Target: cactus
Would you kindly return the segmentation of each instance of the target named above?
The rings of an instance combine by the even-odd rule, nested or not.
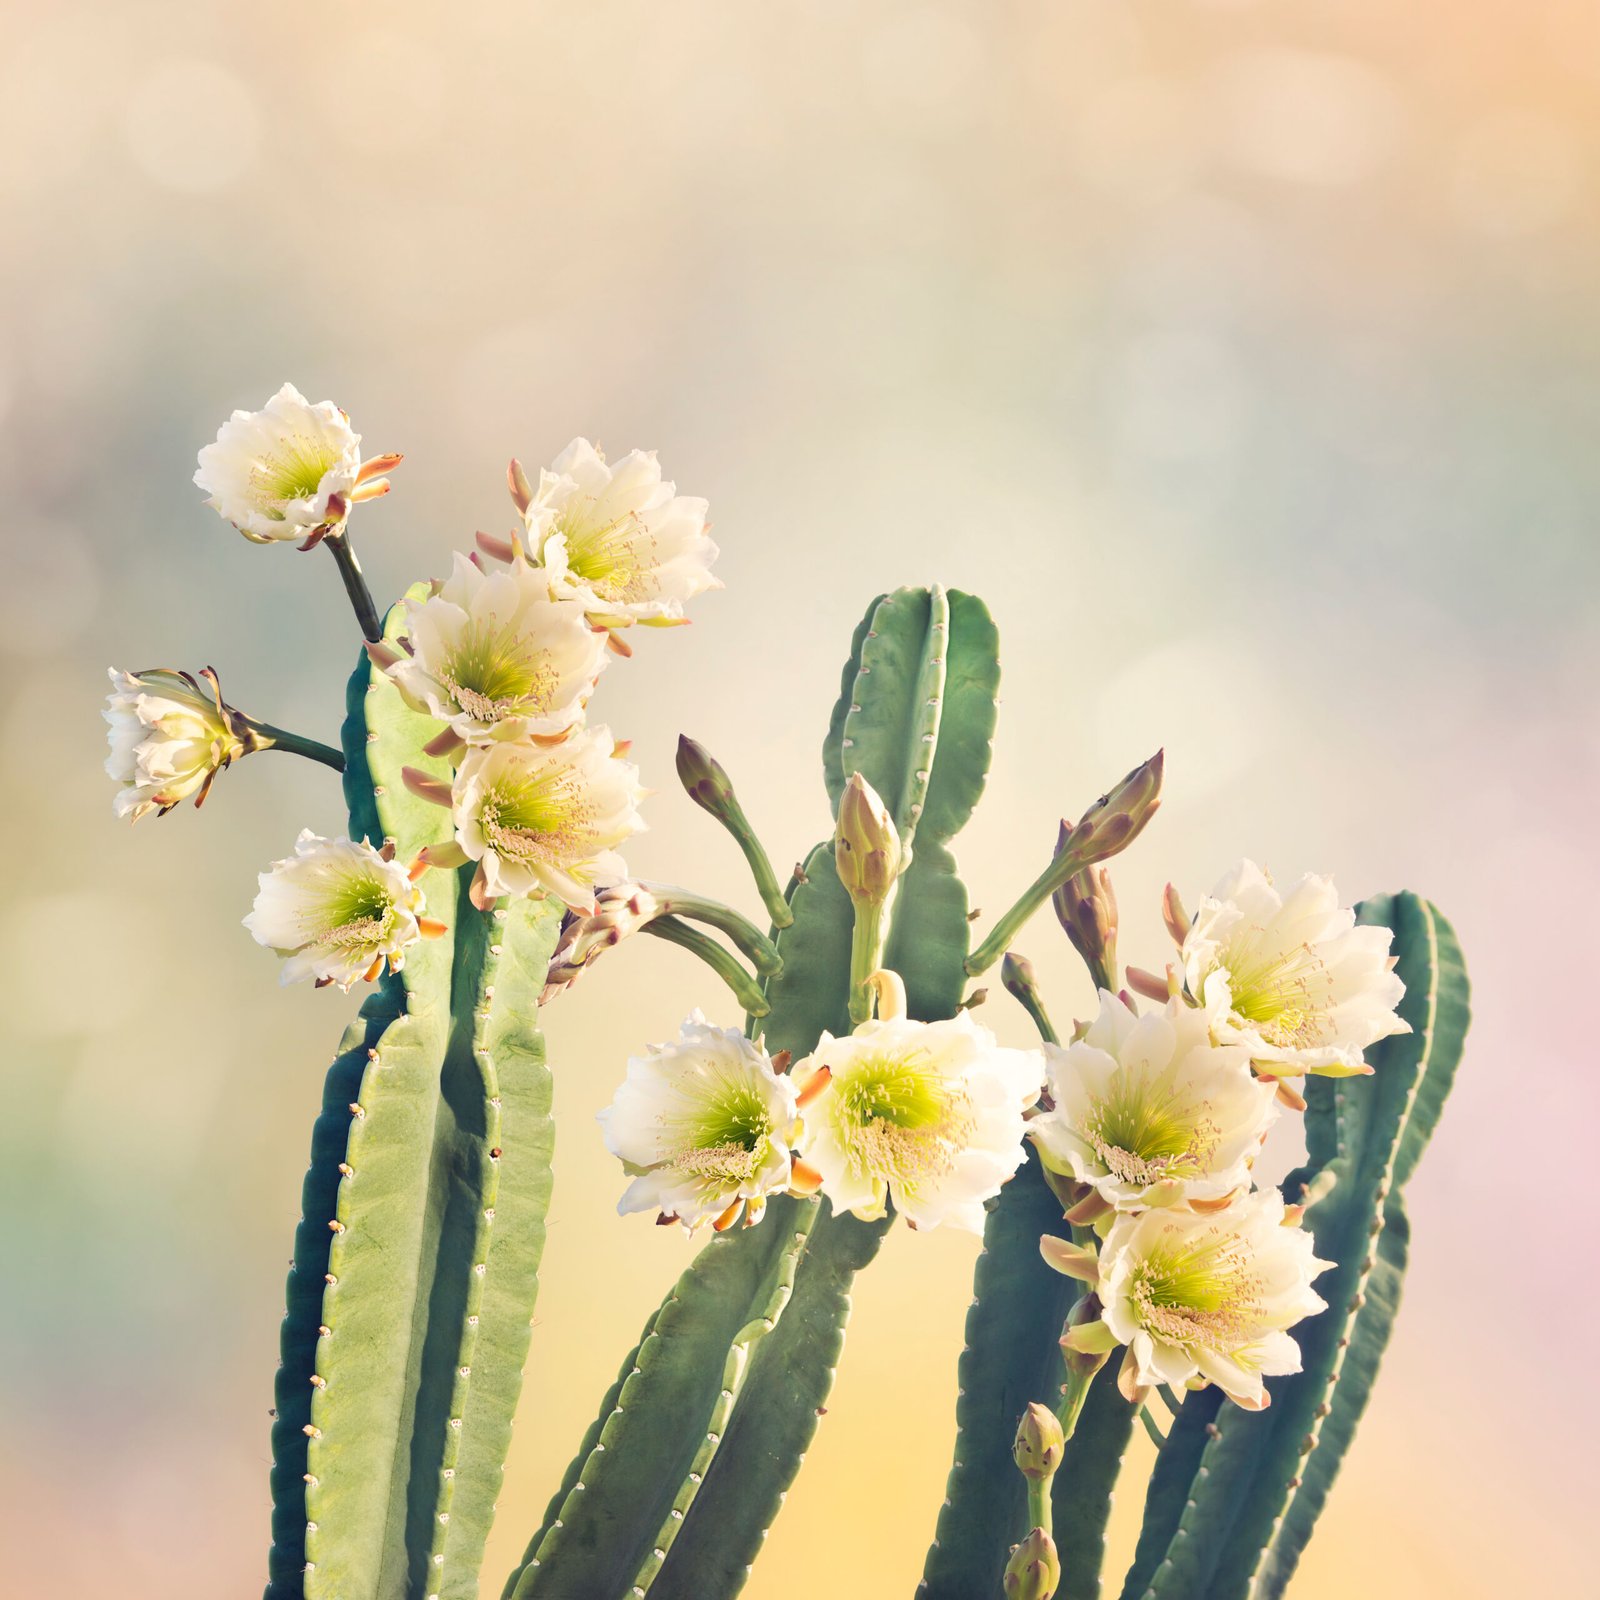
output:
[[[119,815],[166,814],[242,758],[272,747],[342,769],[351,837],[301,841],[265,875],[247,928],[318,985],[376,982],[329,1068],[296,1232],[276,1384],[268,1600],[470,1600],[478,1586],[528,1349],[552,1173],[553,1121],[539,1011],[635,930],[672,942],[722,980],[744,1014],[743,1032],[691,1018],[679,1041],[637,1059],[601,1122],[632,1180],[620,1208],[713,1233],[642,1329],[502,1592],[503,1600],[730,1600],[741,1590],[825,1413],[861,1273],[895,1221],[984,1232],[958,1375],[954,1460],[919,1592],[931,1600],[1099,1600],[1111,1497],[1136,1420],[1159,1444],[1124,1600],[1277,1600],[1286,1590],[1365,1408],[1399,1303],[1409,1234],[1403,1196],[1442,1111],[1467,1029],[1467,983],[1455,934],[1433,906],[1408,893],[1368,900],[1354,929],[1327,879],[1305,878],[1284,896],[1247,861],[1188,919],[1170,885],[1161,912],[1180,954],[1163,976],[1132,967],[1119,991],[1117,901],[1104,862],[1136,840],[1160,804],[1159,751],[1062,828],[1055,853],[977,943],[951,844],[983,796],[997,714],[998,635],[981,600],[934,586],[880,594],[856,629],[821,753],[834,826],[782,888],[725,769],[686,737],[676,759],[686,793],[733,835],[772,930],[690,890],[630,880],[614,847],[639,825],[637,774],[586,710],[608,656],[632,655],[632,627],[671,626],[711,577],[704,502],[678,496],[650,455],[616,463],[577,439],[537,484],[513,461],[507,479],[522,523],[380,618],[348,540],[351,508],[385,492],[395,455],[363,463],[347,418],[286,386],[261,414],[236,414],[201,460],[212,503],[254,541],[329,545],[367,643],[348,688],[342,754],[226,706],[214,673],[114,673],[108,712]],[[1100,990],[1098,1014],[1061,1042],[1015,937],[1049,901]],[[1306,1113],[1307,1164],[1276,1193],[1259,1191],[1250,1165],[1280,1104]],[[971,1014],[996,962],[1044,1049],[1006,1050]]]
[[[274,1439],[274,1535],[268,1598],[473,1594],[525,1361],[550,1180],[550,1082],[533,1017],[560,920],[546,902],[524,901],[483,913],[471,906],[464,870],[426,875],[428,908],[454,935],[428,944],[375,996],[335,1062],[316,1136],[289,1289]],[[352,679],[345,733],[345,785],[354,836],[393,841],[402,859],[439,840],[445,816],[407,791],[401,769],[440,770],[441,762],[424,751],[438,725],[406,708],[386,678],[364,656]],[[401,618],[397,607],[386,624],[392,638]]]
[[[1432,1135],[1458,1063],[1468,1020],[1468,985],[1458,942],[1438,909],[1412,894],[1368,900],[1361,909],[1361,921],[1392,927],[1406,995],[1401,1010],[1413,1029],[1374,1048],[1370,1079],[1314,1079],[1308,1092],[1307,1166],[1285,1180],[1285,1192],[1295,1198],[1320,1177],[1333,1185],[1309,1212],[1318,1254],[1336,1263],[1322,1289],[1330,1310],[1307,1323],[1301,1341],[1304,1371],[1280,1381],[1270,1410],[1256,1415],[1219,1409],[1212,1391],[1188,1397],[1161,1453],[1136,1559],[1123,1590],[1124,1600],[1171,1600],[1192,1594],[1270,1600],[1284,1592],[1365,1406],[1398,1308],[1410,1233],[1402,1193]]]

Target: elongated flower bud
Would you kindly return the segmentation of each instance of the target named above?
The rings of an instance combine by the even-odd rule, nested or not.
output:
[[[685,735],[680,735],[676,756],[676,767],[681,783],[691,799],[726,825],[734,815],[742,816],[732,784],[724,768],[701,744]]]
[[[1038,1402],[1031,1402],[1020,1420],[1013,1446],[1013,1458],[1020,1472],[1029,1480],[1042,1481],[1051,1478],[1061,1463],[1065,1443],[1064,1434],[1059,1420],[1050,1408]]]
[[[1052,896],[1053,908],[1069,939],[1084,961],[1098,989],[1116,990],[1118,907],[1106,867],[1089,867],[1069,878]],[[1059,846],[1065,847],[1071,834],[1063,824]]]
[[[217,773],[265,743],[245,717],[223,701],[215,672],[209,666],[197,674],[161,668],[135,673],[109,669],[112,690],[105,707],[109,749],[105,770],[119,785],[114,804],[117,815],[136,821],[154,810],[162,814],[192,795],[197,807],[202,804]]]
[[[1035,1528],[1013,1551],[1004,1572],[1003,1587],[1007,1600],[1052,1600],[1060,1583],[1061,1571],[1059,1556],[1051,1535],[1042,1528]]]
[[[881,906],[886,903],[902,869],[902,850],[897,830],[885,804],[860,772],[850,775],[840,802],[835,844],[836,867],[841,882],[857,905]]]

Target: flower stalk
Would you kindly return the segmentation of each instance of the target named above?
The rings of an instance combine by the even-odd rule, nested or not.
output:
[[[782,969],[783,960],[774,941],[740,912],[720,902],[678,887],[642,882],[638,885],[653,896],[660,915],[674,916],[704,923],[724,933],[748,958],[761,976],[772,976]]]
[[[762,1017],[768,1014],[770,1007],[757,982],[730,952],[706,935],[674,916],[659,916],[645,924],[642,930],[688,951],[697,956],[725,981],[743,1009],[752,1016]]]
[[[690,798],[719,821],[736,841],[749,866],[758,892],[774,928],[782,929],[793,924],[793,915],[766,852],[743,811],[727,773],[702,745],[682,734],[679,740],[676,761],[678,776]]]
[[[974,977],[997,961],[1033,914],[1071,878],[1124,849],[1144,829],[1159,807],[1164,752],[1160,751],[1127,775],[1109,794],[1101,797],[1063,839],[1054,859],[1004,914],[966,962],[966,971]]]
[[[253,747],[260,750],[276,749],[311,759],[342,773],[345,767],[345,759],[340,751],[320,742],[247,716],[244,721],[258,742]]]
[[[332,554],[365,639],[370,642],[379,642],[383,636],[382,621],[359,562],[351,545],[348,530],[322,541]]]
[[[1001,969],[1001,984],[1026,1010],[1043,1040],[1052,1045],[1059,1043],[1059,1036],[1045,1009],[1032,963],[1024,956],[1008,951],[1003,958]]]

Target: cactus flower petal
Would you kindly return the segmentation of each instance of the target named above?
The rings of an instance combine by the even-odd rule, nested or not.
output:
[[[259,412],[236,410],[219,431],[215,442],[200,450],[194,482],[208,493],[207,503],[253,542],[302,541],[319,532],[339,534],[361,474],[360,436],[351,430],[346,414],[330,402],[311,403],[291,384],[285,384]]]
[[[574,910],[592,912],[597,885],[625,881],[628,870],[615,848],[644,826],[637,807],[644,793],[634,766],[614,757],[614,742],[604,727],[577,732],[557,745],[498,743],[472,748],[463,759],[453,785],[453,812],[457,841],[469,859],[479,862],[485,897],[551,893]]]
[[[286,984],[307,978],[347,990],[357,981],[372,981],[386,963],[396,971],[403,963],[405,949],[424,935],[418,919],[425,899],[401,863],[386,859],[369,845],[343,838],[326,839],[304,829],[297,839],[295,855],[279,861],[259,877],[259,891],[251,913],[243,921],[255,939],[285,957],[281,980]]]
[[[1064,1047],[1045,1046],[1051,1108],[1031,1121],[1030,1130],[1047,1168],[1092,1186],[1107,1203],[1122,1211],[1219,1200],[1249,1184],[1251,1163],[1276,1115],[1276,1088],[1255,1078],[1244,1046],[1214,1044],[1205,1012],[1173,999],[1162,1010],[1140,1016],[1121,998],[1102,989],[1099,1013],[1080,1039]]]
[[[1107,1330],[1128,1349],[1129,1381],[1144,1389],[1163,1383],[1179,1387],[1196,1379],[1216,1384],[1229,1398],[1254,1409],[1265,1403],[1264,1377],[1300,1370],[1299,1348],[1287,1329],[1326,1306],[1310,1285],[1331,1263],[1316,1259],[1310,1234],[1284,1224],[1284,1202],[1276,1190],[1248,1194],[1224,1211],[1209,1216],[1178,1210],[1152,1210],[1118,1217],[1101,1248],[1098,1293]]]
[[[1310,873],[1281,893],[1262,869],[1246,859],[1227,875],[1202,903],[1184,939],[1180,956],[1190,995],[1206,1010],[1219,1043],[1245,1045],[1263,1075],[1297,1076],[1303,1073],[1341,1075],[1362,1071],[1364,1049],[1387,1036],[1411,1031],[1396,1011],[1405,987],[1388,962],[1393,933],[1382,926],[1357,925],[1353,910],[1342,906],[1332,879]]]
[[[842,1039],[824,1033],[810,1060],[794,1070],[803,1081],[826,1068],[827,1086],[807,1108],[799,1154],[822,1175],[822,1189],[836,1207],[868,1220],[883,1215],[890,1197],[898,1211],[922,1230],[943,1223],[982,1233],[985,1202],[997,1193],[1024,1159],[1025,1111],[1037,1100],[1045,1068],[1038,1052],[999,1048],[992,1034],[964,1012],[952,1020],[924,1023],[901,1017],[867,1022]]]
[[[627,1075],[609,1107],[599,1113],[607,1147],[635,1175],[618,1206],[619,1213],[658,1211],[691,1229],[709,1221],[720,1231],[736,1222],[743,1207],[749,1223],[759,1218],[766,1196],[788,1187],[791,1171],[789,1137],[796,1118],[796,1089],[789,1077],[776,1072],[766,1052],[736,1029],[716,1029],[696,1010],[683,1024],[679,1039],[630,1060]]]
[[[563,735],[581,719],[587,699],[606,660],[604,637],[589,627],[580,603],[552,599],[546,578],[523,563],[487,572],[458,552],[452,575],[434,595],[406,600],[409,653],[396,652],[385,668],[409,701],[443,721],[466,743]]]
[[[554,594],[579,601],[591,616],[607,627],[680,620],[687,600],[721,584],[710,571],[719,551],[708,535],[705,500],[677,495],[674,484],[664,480],[654,452],[632,451],[612,466],[587,439],[578,438],[559,455],[523,508],[526,544],[531,560],[544,569]]]
[[[114,799],[115,815],[137,821],[152,811],[164,812],[192,795],[199,806],[217,772],[259,745],[246,720],[222,701],[215,674],[208,668],[197,675],[162,669],[131,673],[109,668],[112,687],[103,714],[108,725],[107,774],[119,784]]]

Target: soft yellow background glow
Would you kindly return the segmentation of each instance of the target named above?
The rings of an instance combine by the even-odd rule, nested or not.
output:
[[[347,407],[370,449],[407,452],[392,498],[357,514],[357,543],[384,599],[508,516],[505,458],[546,461],[574,434],[659,449],[670,476],[711,500],[727,588],[609,674],[598,704],[657,788],[634,870],[753,904],[731,843],[676,790],[670,752],[684,729],[723,758],[778,860],[799,856],[827,825],[817,752],[852,623],[878,588],[936,579],[983,593],[1003,630],[1004,703],[990,794],[958,850],[977,904],[995,911],[1041,864],[1057,820],[1164,741],[1167,806],[1118,873],[1127,960],[1161,960],[1156,895],[1170,876],[1192,899],[1243,852],[1286,874],[1327,868],[1350,894],[1414,885],[1457,921],[1478,986],[1463,1082],[1412,1193],[1415,1243],[1406,1310],[1369,1418],[1294,1590],[1297,1600],[1579,1593],[1592,1573],[1594,1248],[1596,676],[1600,12],[1586,0],[1286,0],[572,1],[285,0],[265,6],[67,0],[6,10],[0,72],[0,458],[7,560],[0,600],[8,896],[0,1169],[0,1487],[8,1595],[210,1600],[258,1592],[267,1541],[268,1415],[284,1270],[320,1075],[351,1005],[334,992],[278,991],[273,961],[239,927],[259,871],[305,827],[340,829],[338,788],[326,771],[270,755],[223,776],[206,810],[121,829],[99,770],[104,666],[215,665],[235,704],[328,739],[357,641],[329,559],[246,545],[204,508],[188,475],[222,418],[289,380]],[[682,953],[642,940],[603,963],[549,1018],[562,1132],[539,1323],[484,1593],[497,1588],[640,1322],[687,1255],[675,1235],[612,1213],[620,1181],[593,1125],[632,1049],[727,1001]],[[864,1278],[831,1411],[747,1594],[910,1595],[942,1491],[973,1240],[896,1232]],[[1024,938],[1063,1016],[1090,1003],[1063,937],[1043,922]],[[984,1017],[1020,1044],[1024,1019],[997,988]],[[1139,1504],[1130,1479],[1116,1510],[1124,1550]]]

